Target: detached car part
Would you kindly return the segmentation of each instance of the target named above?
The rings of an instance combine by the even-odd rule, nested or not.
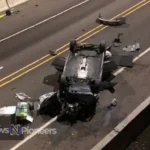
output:
[[[53,56],[57,55],[57,52],[53,50],[49,50],[50,55]]]
[[[115,20],[111,20],[105,19],[101,17],[101,14],[99,14],[98,19],[97,17],[96,22],[104,25],[113,26],[119,26],[125,24],[126,24],[126,18],[124,17],[116,18]]]
[[[12,106],[4,107],[0,108],[0,116],[9,116],[14,115],[15,117],[16,122],[19,120],[23,121],[27,120],[25,121],[33,122],[33,117],[31,115],[30,105],[26,102],[18,102],[16,106]]]
[[[133,44],[135,45],[130,45],[123,48],[123,51],[130,52],[140,51],[141,47],[140,49],[140,44],[138,43]]]

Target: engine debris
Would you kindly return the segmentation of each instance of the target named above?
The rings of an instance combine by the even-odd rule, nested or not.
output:
[[[114,98],[111,103],[111,106],[115,107],[117,104],[117,100]]]
[[[110,109],[113,107],[116,107],[117,106],[117,102],[116,98],[113,98],[113,99],[110,104],[107,108]]]

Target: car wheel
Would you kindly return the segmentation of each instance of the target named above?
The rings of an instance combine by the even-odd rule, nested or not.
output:
[[[77,44],[76,40],[72,40],[70,43],[70,50],[72,53],[76,53],[75,52]]]
[[[104,53],[106,50],[106,42],[105,41],[101,41],[99,47],[99,53]]]

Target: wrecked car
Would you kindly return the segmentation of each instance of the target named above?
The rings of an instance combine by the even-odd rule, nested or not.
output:
[[[56,115],[57,113],[66,114],[73,117],[90,118],[94,113],[97,101],[97,94],[99,93],[100,85],[102,78],[103,66],[106,48],[105,42],[103,40],[99,45],[85,44],[80,44],[73,40],[70,44],[70,51],[69,51],[67,59],[61,59],[60,57],[59,62],[55,60],[55,66],[61,73],[61,75],[59,79],[59,90],[55,93],[49,98],[46,99],[42,104],[40,109],[41,111],[43,107],[43,111],[45,112],[44,105],[47,106],[49,105],[49,110],[52,111]],[[48,94],[47,97],[49,97]],[[53,107],[55,106],[56,108]]]
[[[59,90],[53,93],[48,93],[41,96],[40,112],[53,114],[53,116],[61,114],[62,115],[66,115],[72,118],[79,118],[85,121],[89,121],[95,113],[96,107],[99,97],[99,92],[105,89],[112,89],[116,83],[112,83],[109,81],[103,80],[103,78],[107,74],[111,73],[113,71],[117,68],[117,64],[112,60],[112,56],[111,52],[107,50],[106,43],[105,41],[101,41],[99,45],[93,44],[77,43],[77,40],[71,40],[69,50],[67,58],[61,57],[55,59],[52,64],[60,73],[60,76],[58,80],[59,84]]]
[[[0,115],[11,115],[15,114],[16,120],[27,120],[33,123],[33,118],[30,114],[31,110],[36,110],[38,115],[49,115],[52,117],[58,116],[58,118],[64,118],[61,116],[67,116],[70,122],[74,122],[78,120],[86,121],[90,121],[93,117],[95,113],[96,109],[96,105],[100,98],[100,92],[106,89],[111,92],[115,92],[114,87],[116,83],[111,82],[111,77],[108,76],[120,66],[128,67],[132,67],[133,56],[114,56],[111,52],[111,46],[107,47],[106,41],[101,41],[100,44],[79,43],[75,40],[72,40],[70,43],[68,55],[67,57],[59,57],[54,60],[52,64],[60,74],[60,76],[58,79],[59,87],[57,91],[47,93],[40,96],[36,102],[18,102],[16,106],[5,107],[0,109]],[[27,99],[32,99],[24,93],[17,93],[16,97],[23,101]]]

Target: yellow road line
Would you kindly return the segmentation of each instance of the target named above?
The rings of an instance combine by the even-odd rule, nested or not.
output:
[[[24,75],[33,70],[44,64],[49,61],[58,56],[62,54],[68,50],[67,46],[69,45],[69,43],[65,45],[58,49],[56,50],[58,51],[62,51],[60,52],[59,52],[57,56],[53,56],[49,58],[46,58],[50,55],[48,54],[35,61],[13,73],[1,79],[0,82],[1,82],[11,77],[12,78],[5,82],[1,84],[0,83],[0,87],[2,87]],[[123,17],[127,16],[132,13],[141,8],[150,2],[150,0],[144,0],[140,2],[133,6],[121,13],[112,18],[113,19],[118,18],[116,17],[125,16]],[[109,26],[106,26],[100,25],[86,33],[78,38],[76,39],[80,42],[82,42],[86,40],[103,30],[107,28]],[[22,71],[23,71],[24,71],[24,72],[20,74],[15,77],[13,77],[13,76]],[[32,66],[34,67],[27,70],[24,70],[30,67]],[[37,64],[35,63],[39,63],[39,64],[36,65]],[[41,63],[38,62],[42,61]],[[33,65],[35,65],[35,66],[33,66]],[[86,38],[83,38],[84,37]],[[47,60],[44,60],[45,59]]]
[[[1,15],[0,14],[0,19],[1,19],[7,15],[5,14]]]
[[[0,82],[1,82],[15,75],[16,74],[17,74],[22,71],[26,69],[31,67],[32,66],[37,64],[35,63],[39,63],[39,62],[47,58],[47,59],[50,59],[46,57],[49,57],[50,55],[48,54],[35,61],[16,71],[5,77],[1,79],[0,78]],[[113,19],[114,19],[121,16],[122,15],[126,13],[140,5],[146,2],[146,0],[144,0],[134,5],[123,12],[119,14],[112,18]],[[93,32],[95,32],[95,30],[99,29],[104,26],[102,25],[100,25],[95,28],[87,32],[83,35],[76,39],[78,40],[78,41],[82,38],[88,35]],[[58,49],[56,51],[58,52],[65,49],[65,47],[66,49],[68,45],[69,47],[69,43],[67,44],[66,44]],[[53,58],[55,57],[50,57]]]

